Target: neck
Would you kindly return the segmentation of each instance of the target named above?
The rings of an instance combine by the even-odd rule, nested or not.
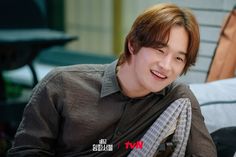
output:
[[[131,98],[140,97],[142,97],[150,93],[149,91],[145,90],[146,89],[142,87],[139,82],[135,76],[135,73],[132,67],[132,66],[133,65],[126,62],[122,64],[118,67],[117,75],[120,87],[121,87],[123,94]]]

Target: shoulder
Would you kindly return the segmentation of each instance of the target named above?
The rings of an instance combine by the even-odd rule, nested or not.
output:
[[[58,67],[51,71],[51,74],[56,75],[54,74],[59,75],[63,75],[73,73],[83,74],[90,73],[95,73],[104,72],[104,71],[108,65],[109,64],[77,64],[79,65],[74,65],[68,66]]]
[[[190,88],[188,84],[186,84],[179,82],[173,82],[170,86],[169,84],[168,94],[172,95],[175,98],[173,99],[185,98],[189,98],[190,101],[193,109],[199,109],[199,105],[198,101],[193,93]]]
[[[65,83],[69,83],[71,84],[76,83],[82,80],[97,80],[101,79],[107,66],[109,65],[105,64],[77,64],[79,65],[75,65],[67,66],[57,67],[50,71],[37,85],[34,89],[34,90],[41,91],[42,88],[56,86],[60,86],[61,89],[65,84]]]
[[[55,68],[51,71],[44,77],[43,81],[46,82],[56,79],[60,77],[66,79],[72,77],[86,77],[88,75],[92,75],[103,74],[105,70],[108,65],[106,64],[77,64],[79,65],[64,66]]]
[[[168,92],[169,93],[173,93],[173,92],[179,96],[180,97],[186,97],[189,93],[190,95],[191,91],[189,87],[189,85],[179,82],[176,82],[178,81],[172,83],[167,87],[168,89],[167,88]]]

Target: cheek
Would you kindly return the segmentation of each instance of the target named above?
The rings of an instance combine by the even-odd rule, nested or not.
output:
[[[145,52],[141,51],[143,52],[139,52],[139,54],[136,54],[135,59],[135,69],[136,73],[141,73],[146,76],[150,70],[152,66],[154,66],[158,61],[157,62],[158,57],[156,57],[155,53],[149,52]]]
[[[148,59],[147,61],[145,57],[141,58],[138,59],[140,60],[136,60],[135,67],[135,72],[137,77],[141,79],[141,78],[143,79],[147,79],[148,75],[149,77],[148,73],[150,70],[149,71],[150,67],[149,69]]]
[[[146,68],[144,67],[148,66],[148,64],[150,60],[148,56],[144,54],[142,55],[137,55],[136,59],[135,60],[135,64],[136,68],[139,68],[140,70]]]

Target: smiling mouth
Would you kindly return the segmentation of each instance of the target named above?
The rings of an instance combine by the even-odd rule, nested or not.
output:
[[[153,70],[151,70],[151,73],[156,77],[160,79],[164,79],[163,80],[167,78],[168,77],[162,74],[157,71]]]

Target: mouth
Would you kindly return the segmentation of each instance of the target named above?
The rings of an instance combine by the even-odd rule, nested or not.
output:
[[[151,70],[151,72],[154,76],[155,78],[163,80],[168,78],[167,77],[167,76],[163,74],[162,74],[159,72],[155,70]]]

